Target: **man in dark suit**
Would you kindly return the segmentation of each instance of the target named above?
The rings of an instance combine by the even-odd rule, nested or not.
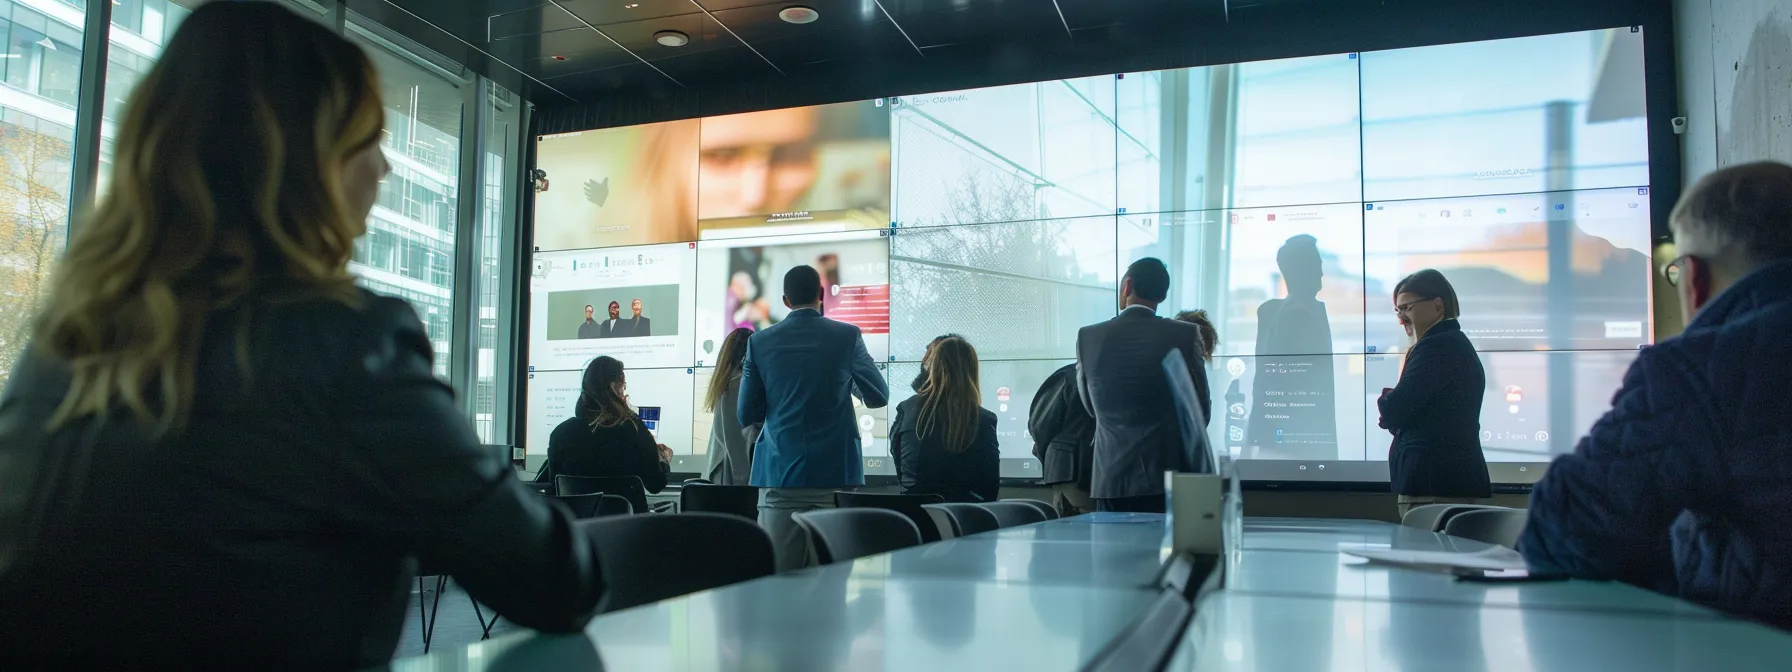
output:
[[[594,306],[587,304],[584,309],[585,320],[578,326],[577,339],[591,339],[602,338],[604,333],[603,325],[595,321],[594,316]]]
[[[1203,419],[1210,417],[1210,396],[1199,343],[1201,334],[1195,325],[1156,316],[1157,305],[1167,297],[1170,281],[1167,267],[1157,258],[1145,258],[1131,264],[1121,283],[1123,309],[1116,318],[1080,329],[1077,341],[1077,383],[1079,396],[1096,423],[1090,495],[1099,511],[1164,512],[1164,471],[1186,471],[1194,466],[1183,464],[1184,447],[1169,383],[1162,369],[1162,360],[1172,349],[1181,351],[1195,386]]]
[[[651,336],[651,319],[643,316],[644,303],[638,298],[631,301],[632,318],[623,324],[621,328],[626,336],[633,337],[642,337]]]
[[[620,314],[620,306],[619,302],[611,301],[608,306],[608,319],[600,324],[599,338],[615,338],[629,336],[623,323],[619,318]]]
[[[809,539],[790,517],[797,513],[833,506],[833,492],[864,485],[862,447],[851,397],[859,397],[867,408],[883,408],[888,402],[888,386],[869,354],[858,327],[822,317],[822,283],[816,269],[805,265],[791,269],[784,278],[784,304],[792,310],[784,320],[755,334],[748,340],[740,386],[738,412],[742,426],[764,423],[754,450],[750,484],[760,488],[759,521],[773,541],[780,572],[803,567],[810,563]]]

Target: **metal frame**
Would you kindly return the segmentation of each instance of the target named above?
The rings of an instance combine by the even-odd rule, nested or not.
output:
[[[483,203],[484,177],[484,138],[490,115],[487,98],[490,94],[490,81],[477,76],[474,85],[462,88],[463,97],[459,149],[459,170],[456,192],[456,221],[453,272],[451,284],[450,384],[471,411],[477,360],[476,336],[480,259],[480,216]]]
[[[73,139],[73,151],[69,200],[68,235],[72,240],[77,228],[94,206],[100,160],[101,128],[104,111],[106,70],[109,60],[111,20],[114,6],[112,0],[86,0],[82,39],[83,46]]]

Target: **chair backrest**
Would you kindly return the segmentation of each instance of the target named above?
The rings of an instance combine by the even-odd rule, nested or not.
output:
[[[628,499],[617,495],[604,494],[597,508],[596,517],[603,517],[623,515],[630,515],[636,512],[633,506]]]
[[[774,551],[769,537],[755,524],[730,515],[707,513],[613,517],[579,522],[596,552],[605,583],[605,594],[600,604],[600,611],[610,612],[771,575],[775,570]]]
[[[1528,512],[1520,509],[1498,508],[1465,511],[1450,518],[1443,531],[1447,535],[1511,548],[1515,548],[1528,518]]]
[[[709,512],[730,514],[757,521],[759,489],[751,486],[717,485],[706,483],[696,483],[687,481],[680,492],[680,507],[683,512]]]
[[[602,502],[606,496],[602,493],[578,495],[550,495],[551,498],[567,506],[572,512],[575,519],[588,519],[598,517]]]
[[[594,477],[563,475],[557,475],[555,479],[556,491],[558,495],[571,495],[588,494],[596,492],[621,496],[627,499],[634,511],[644,513],[649,510],[644,485],[638,476],[602,477]]]
[[[841,562],[920,545],[922,541],[917,526],[906,516],[898,512],[874,508],[848,508],[844,509],[823,509],[794,514],[792,518],[808,533],[820,565]]]
[[[525,486],[534,491],[545,496],[552,496],[556,495],[556,487],[553,483],[525,482]]]
[[[1037,509],[1046,516],[1046,520],[1054,520],[1059,518],[1059,514],[1055,507],[1046,502],[1030,499],[1007,499],[1009,500],[998,500],[1004,502],[1013,502],[1023,504]]]
[[[922,543],[929,543],[941,540],[941,529],[922,507],[927,504],[944,503],[943,496],[932,494],[887,494],[846,492],[842,491],[834,493],[835,505],[839,508],[873,508],[894,511],[905,515],[915,524],[921,535]]]
[[[945,521],[954,538],[998,530],[1001,526],[994,514],[976,504],[961,503],[925,504],[924,509],[938,513],[937,519]]]
[[[1401,525],[1431,532],[1437,532],[1439,527],[1438,522],[1444,512],[1457,505],[1449,504],[1430,504],[1416,507],[1409,510],[1401,518]]]
[[[1046,522],[1047,518],[1043,512],[1033,506],[1017,501],[999,501],[977,504],[975,505],[991,513],[996,519],[999,526],[1003,528]]]

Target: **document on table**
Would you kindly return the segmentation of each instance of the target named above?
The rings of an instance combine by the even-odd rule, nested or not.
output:
[[[1526,565],[1521,555],[1513,549],[1502,547],[1493,547],[1481,551],[1471,552],[1433,551],[1393,549],[1344,549],[1346,554],[1364,558],[1376,563],[1391,564],[1427,569],[1459,568],[1481,570],[1517,570],[1526,569]]]

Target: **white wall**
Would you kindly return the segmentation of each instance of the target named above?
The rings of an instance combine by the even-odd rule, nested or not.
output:
[[[1681,113],[1688,118],[1688,131],[1682,136],[1684,180],[1688,186],[1715,168],[1764,159],[1792,162],[1792,0],[1675,0],[1676,48],[1680,81]]]

